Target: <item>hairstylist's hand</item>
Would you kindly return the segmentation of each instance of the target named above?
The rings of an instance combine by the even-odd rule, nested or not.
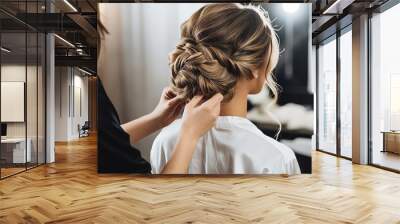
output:
[[[139,141],[150,134],[168,125],[177,118],[180,114],[184,106],[185,102],[174,93],[172,91],[170,88],[165,88],[163,91],[158,104],[152,112],[134,120],[128,122],[121,125],[125,132],[129,134],[131,142],[135,143]]]
[[[195,96],[190,102],[186,104],[183,115],[182,120],[182,127],[181,134],[187,134],[191,137],[195,139],[199,138],[203,135],[214,126],[216,120],[220,112],[220,105],[223,98],[222,94],[218,93],[208,100],[202,103],[203,96]]]
[[[168,125],[178,118],[185,104],[184,100],[178,96],[172,91],[170,87],[166,87],[163,91],[158,104],[151,114],[155,119],[159,121],[162,127],[164,127]]]
[[[195,96],[185,107],[182,119],[182,124],[179,137],[172,155],[170,159],[164,167],[161,173],[164,174],[183,174],[188,173],[189,165],[192,159],[198,139],[214,126],[216,120],[220,112],[220,105],[223,98],[222,94],[217,94],[208,100],[202,103],[202,96]]]

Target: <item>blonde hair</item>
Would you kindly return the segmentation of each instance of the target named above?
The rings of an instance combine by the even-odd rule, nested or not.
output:
[[[181,95],[186,101],[197,95],[202,95],[208,98],[219,92],[224,96],[224,101],[228,101],[234,96],[234,88],[239,78],[254,79],[253,72],[262,66],[267,57],[266,83],[276,101],[277,93],[276,84],[272,75],[270,74],[277,64],[279,55],[279,46],[276,34],[266,13],[262,8],[249,5],[245,6],[237,3],[218,3],[205,5],[197,11],[186,21],[181,26],[181,39],[176,48],[170,55],[171,79],[171,84],[174,91]]]

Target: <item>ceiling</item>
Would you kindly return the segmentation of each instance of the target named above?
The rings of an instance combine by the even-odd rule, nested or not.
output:
[[[96,72],[96,61],[97,53],[96,48],[97,42],[96,38],[97,16],[96,8],[97,4],[97,0],[47,0],[47,5],[45,0],[26,0],[22,1],[14,0],[1,0],[0,5],[0,22],[2,33],[2,46],[13,51],[6,53],[2,51],[3,59],[17,63],[19,61],[25,60],[25,55],[28,59],[36,57],[37,53],[35,53],[43,47],[30,42],[38,42],[32,39],[39,33],[48,32],[52,32],[56,33],[55,43],[56,65],[61,65],[78,66],[94,73]]]
[[[60,38],[55,38],[56,51],[56,64],[86,67],[92,71],[96,72],[97,42],[96,36],[97,18],[97,12],[96,10],[98,2],[135,2],[133,1],[103,0],[47,0],[47,6],[45,0],[1,0],[0,5],[0,22],[2,33],[2,45],[12,49],[16,56],[25,54],[25,31],[34,32],[55,32]],[[294,0],[283,2],[300,3],[312,3],[312,34],[314,42],[318,41],[329,35],[336,30],[337,22],[339,20],[345,21],[345,16],[351,23],[351,17],[356,15],[361,12],[378,7],[388,0],[307,0],[301,1]],[[27,54],[35,51],[36,47],[33,43],[28,43]],[[284,1],[272,0],[267,2],[282,2]],[[347,24],[342,23],[343,26]]]

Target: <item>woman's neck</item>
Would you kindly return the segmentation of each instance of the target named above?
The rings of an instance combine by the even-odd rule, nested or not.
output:
[[[247,100],[248,92],[246,88],[245,89],[243,85],[237,85],[235,89],[233,98],[228,102],[224,103],[221,104],[220,116],[233,116],[246,117],[247,115]]]

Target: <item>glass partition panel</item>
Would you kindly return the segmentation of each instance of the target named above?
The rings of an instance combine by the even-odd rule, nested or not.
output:
[[[27,69],[26,62],[27,60],[26,35],[25,31],[21,32],[1,32],[1,87],[1,122],[2,126],[1,153],[1,170],[2,178],[26,170],[26,162],[30,162],[31,156],[31,151],[27,150],[26,125],[26,81]]]
[[[25,13],[43,13],[45,10],[45,0],[36,1],[0,1],[0,7],[7,8],[11,13],[0,12],[0,17],[3,21],[0,25],[0,38],[1,54],[0,61],[1,71],[0,76],[1,104],[0,108],[1,112],[1,132],[0,157],[0,178],[6,177],[36,166],[45,162],[45,76],[46,52],[45,48],[46,42],[45,35],[35,28],[12,16],[18,12],[20,17]]]

